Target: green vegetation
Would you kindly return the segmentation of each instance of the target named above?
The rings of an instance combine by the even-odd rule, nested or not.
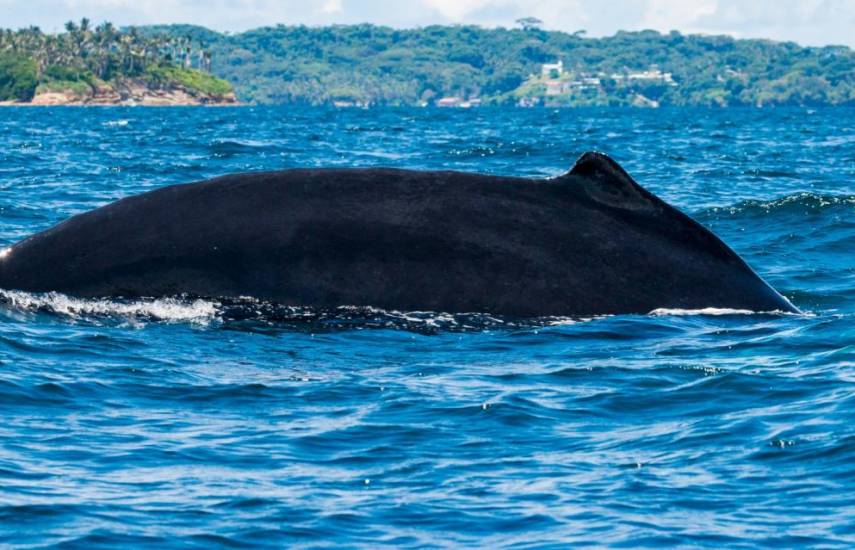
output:
[[[107,22],[92,29],[87,19],[66,25],[66,32],[55,35],[44,34],[37,28],[0,31],[0,100],[26,101],[38,92],[63,91],[90,97],[111,86],[114,91],[130,81],[153,88],[181,87],[192,93],[220,97],[231,93],[233,82],[241,99],[262,103],[353,104],[364,105],[428,105],[446,97],[445,104],[545,105],[554,106],[621,105],[830,105],[855,104],[855,52],[844,46],[808,47],[765,40],[739,40],[724,36],[689,36],[674,32],[664,35],[654,31],[624,32],[605,38],[586,38],[583,31],[572,33],[543,31],[535,18],[522,18],[517,29],[488,29],[472,26],[433,26],[406,30],[370,25],[340,25],[324,27],[279,26],[226,35],[202,27],[186,25],[155,26],[117,30]],[[563,61],[561,68],[542,68]]]
[[[83,97],[91,93],[93,89],[97,86],[98,80],[91,71],[79,67],[58,65],[48,65],[43,70],[40,80],[36,89],[36,93],[59,92],[69,92],[76,96]]]
[[[633,104],[702,105],[852,104],[855,100],[855,52],[844,46],[815,47],[764,40],[739,40],[725,36],[689,36],[674,32],[664,35],[654,31],[622,32],[607,38],[586,38],[583,32],[569,33],[540,31],[537,20],[523,19],[519,29],[488,29],[472,26],[434,26],[405,30],[369,25],[315,27],[277,26],[230,35],[188,25],[140,28],[141,35],[180,37],[212,52],[211,72],[234,83],[241,99],[263,103],[299,103],[322,104],[340,101],[364,104],[428,104],[444,96],[479,97],[483,103],[516,104],[524,98],[544,104],[569,105],[629,105]],[[565,87],[553,85],[552,95],[547,95],[547,81],[556,74],[541,75],[541,64],[563,60]],[[670,73],[673,83],[660,78],[629,78],[633,74],[656,71]],[[598,84],[579,84],[585,79],[599,79]]]
[[[84,19],[78,24],[72,22],[66,23],[66,32],[58,34],[46,34],[36,27],[19,30],[0,30],[0,101],[30,101],[36,93],[63,92],[82,98],[92,98],[100,94],[106,97],[116,97],[120,88],[135,85],[163,88],[182,87],[192,95],[202,94],[219,97],[232,93],[231,84],[209,74],[211,58],[210,52],[196,45],[186,38],[174,36],[153,36],[141,33],[137,29],[117,30],[108,22],[92,28],[88,19]]]
[[[173,83],[178,83],[190,90],[197,90],[208,95],[223,96],[234,91],[229,83],[208,73],[193,69],[171,65],[150,65],[146,70],[146,78],[153,83],[163,86]]]
[[[28,101],[33,97],[38,83],[37,70],[35,63],[29,57],[11,52],[0,52],[0,101]]]

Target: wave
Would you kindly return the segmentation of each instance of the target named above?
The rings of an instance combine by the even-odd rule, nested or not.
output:
[[[766,201],[758,200],[745,200],[730,206],[709,208],[699,212],[699,217],[718,217],[722,215],[735,216],[744,216],[795,213],[801,214],[806,213],[819,213],[826,210],[842,207],[855,207],[855,195],[843,195],[821,194],[806,192],[801,192]]]
[[[31,312],[46,313],[74,319],[87,320],[110,318],[134,321],[175,322],[207,324],[217,319],[218,313],[216,302],[199,299],[191,300],[179,298],[161,298],[145,300],[89,299],[76,298],[54,292],[40,294],[0,289],[0,303],[10,309],[22,312]]]
[[[217,302],[220,321],[229,328],[254,328],[265,327],[310,332],[326,332],[343,330],[390,329],[429,334],[441,332],[464,332],[497,329],[525,329],[574,323],[584,320],[566,317],[515,318],[476,312],[464,313],[452,313],[429,311],[400,311],[368,306],[341,306],[333,308],[321,308],[301,306],[288,306],[244,297],[237,299],[223,299]]]
[[[707,307],[696,309],[670,308],[656,308],[647,314],[651,316],[690,316],[694,315],[707,316],[746,315],[802,315],[804,314],[785,312],[780,310],[766,311],[757,311],[745,309]]]
[[[565,316],[547,316],[531,318],[519,318],[481,313],[450,313],[427,311],[398,311],[366,306],[341,306],[333,308],[320,308],[300,306],[286,306],[249,297],[212,299],[182,296],[135,299],[102,298],[96,299],[78,298],[55,292],[39,293],[0,289],[0,304],[10,313],[39,313],[53,315],[75,321],[149,323],[181,323],[204,326],[216,325],[238,330],[279,329],[306,332],[328,332],[344,330],[391,329],[423,333],[484,331],[495,329],[520,330],[571,325],[614,316],[605,315],[577,317]],[[646,315],[653,317],[667,316],[790,315],[781,311],[757,312],[751,310],[709,307],[700,309],[656,308]]]
[[[243,154],[257,153],[265,150],[274,147],[275,143],[253,140],[240,140],[216,139],[209,146],[209,150],[214,156],[221,157],[228,157]]]
[[[522,321],[478,313],[456,314],[418,311],[406,312],[363,306],[343,306],[328,309],[281,305],[248,297],[213,300],[180,296],[173,297],[134,299],[91,299],[77,298],[56,292],[38,293],[0,289],[0,304],[13,312],[50,314],[76,321],[99,321],[185,323],[208,326],[218,324],[233,328],[248,328],[269,327],[311,332],[373,328],[388,328],[422,332],[482,330],[499,327],[509,328],[535,326],[573,322],[569,319],[554,317]]]

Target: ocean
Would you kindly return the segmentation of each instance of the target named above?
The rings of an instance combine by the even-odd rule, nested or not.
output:
[[[171,298],[138,301],[92,300],[0,290],[0,546],[89,548],[344,547],[662,547],[853,547],[855,537],[855,108],[699,109],[342,109],[252,106],[227,108],[0,108],[0,248],[109,201],[162,186],[237,172],[299,167],[391,166],[541,177],[562,174],[586,150],[604,150],[644,186],[710,228],[805,313],[801,315],[672,311],[582,319],[514,320],[489,316],[343,309],[337,312],[295,311],[269,304]]]

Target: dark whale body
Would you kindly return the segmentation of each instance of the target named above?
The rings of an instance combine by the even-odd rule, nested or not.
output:
[[[353,305],[410,311],[481,312],[518,316],[646,313],[658,308],[698,309],[707,307],[796,312],[796,308],[761,279],[739,256],[705,228],[639,186],[613,160],[599,153],[585,153],[566,176],[541,180],[439,171],[422,172],[392,169],[318,169],[232,175],[192,184],[171,186],[124,199],[72,218],[5,250],[0,261],[0,288],[39,292],[56,291],[80,297],[141,297],[185,294],[206,297],[253,297],[288,305],[323,307]]]

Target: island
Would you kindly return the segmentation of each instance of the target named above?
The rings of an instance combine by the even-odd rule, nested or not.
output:
[[[35,27],[15,31],[7,30],[0,31],[0,105],[232,105],[238,102],[231,83],[209,73],[211,56],[208,51],[179,38],[161,36],[155,37],[142,34],[136,29],[119,30],[107,22],[93,28],[85,17],[80,23],[68,22],[64,33],[48,34]]]
[[[516,28],[485,28],[468,25],[434,25],[407,30],[367,24],[310,27],[277,25],[236,33],[223,33],[192,25],[160,25],[117,29],[105,22],[92,29],[88,20],[68,24],[64,33],[51,35],[34,28],[0,32],[0,100],[18,104],[233,104],[238,96],[242,103],[316,105],[339,107],[408,106],[460,108],[487,106],[567,108],[578,107],[635,107],[652,108],[674,106],[747,107],[855,105],[855,51],[845,46],[806,47],[790,42],[651,31],[619,32],[612,36],[591,38],[584,32],[545,31],[537,18],[522,18]]]

